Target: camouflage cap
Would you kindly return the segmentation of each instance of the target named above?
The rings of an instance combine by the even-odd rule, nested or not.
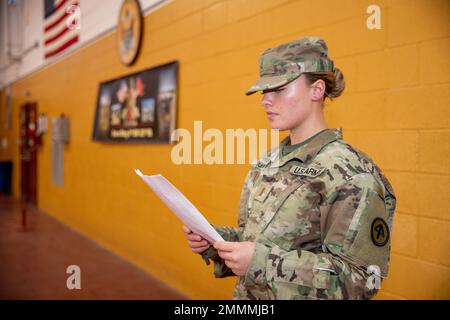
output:
[[[334,70],[333,62],[328,56],[328,49],[325,41],[318,37],[307,37],[287,43],[282,44],[275,48],[270,48],[263,52],[260,57],[260,78],[245,94],[250,95],[256,92],[279,87],[284,85],[298,78],[302,73],[309,72],[325,72]]]

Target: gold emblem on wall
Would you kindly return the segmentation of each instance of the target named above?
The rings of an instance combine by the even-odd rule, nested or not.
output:
[[[142,38],[142,27],[143,23],[141,9],[138,0],[125,0],[121,7],[118,22],[118,51],[121,62],[128,66],[134,63],[138,55]]]

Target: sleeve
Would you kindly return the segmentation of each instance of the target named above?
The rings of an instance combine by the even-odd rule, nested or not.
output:
[[[231,269],[227,267],[224,261],[218,254],[217,250],[211,245],[208,249],[201,253],[203,259],[208,266],[210,264],[210,260],[213,261],[214,269],[214,274],[216,278],[221,278],[231,276],[235,276]],[[213,225],[217,232],[223,237],[225,241],[239,241],[240,236],[241,232],[240,228],[220,227]]]
[[[234,242],[242,241],[242,235],[247,219],[247,204],[250,192],[249,184],[252,174],[252,169],[247,176],[245,180],[243,188],[241,192],[240,198],[240,202],[238,218],[238,222],[239,226],[237,228],[229,227],[221,227],[212,225],[216,230],[224,239],[226,241],[236,241]],[[214,267],[214,273],[215,277],[219,278],[231,276],[235,276],[231,269],[226,266],[223,259],[218,255],[217,250],[211,246],[201,254],[203,259],[208,266],[210,264],[210,260],[213,261]]]
[[[264,237],[257,239],[250,267],[245,277],[244,282],[246,286],[269,286],[277,299],[370,299],[377,293],[382,277],[387,275],[390,247],[389,236],[391,226],[385,222],[390,221],[384,200],[380,194],[384,194],[379,183],[369,174],[358,174],[332,190],[323,202],[321,208],[322,248],[314,252],[299,249],[290,251],[284,250]]]

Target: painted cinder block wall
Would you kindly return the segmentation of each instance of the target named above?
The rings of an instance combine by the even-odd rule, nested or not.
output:
[[[181,224],[132,171],[136,167],[147,173],[162,173],[177,185],[214,224],[236,225],[240,189],[249,165],[176,165],[171,162],[171,145],[127,145],[94,143],[91,138],[98,83],[116,77],[175,60],[180,62],[179,82],[178,127],[192,130],[194,120],[203,120],[203,129],[250,128],[267,129],[268,125],[260,103],[261,95],[246,97],[243,92],[258,77],[258,55],[266,48],[307,35],[318,35],[326,40],[335,63],[344,73],[347,83],[344,95],[325,107],[329,127],[343,127],[345,139],[372,156],[389,178],[398,196],[398,205],[394,221],[390,274],[377,299],[450,299],[450,161],[450,2],[446,0],[418,1],[387,1],[189,0],[176,0],[145,17],[145,29],[142,50],[136,64],[129,69],[121,65],[116,54],[115,33],[110,34],[64,59],[13,84],[13,129],[0,128],[0,135],[9,137],[10,145],[0,153],[0,159],[14,160],[14,196],[19,197],[19,157],[15,139],[19,136],[18,121],[19,106],[26,101],[25,92],[29,92],[29,100],[37,101],[39,110],[52,117],[64,112],[71,120],[71,141],[64,149],[64,187],[54,186],[51,181],[50,132],[45,135],[38,157],[38,207],[191,297],[205,299],[231,297],[234,279],[214,279],[211,267],[189,251],[181,231]],[[366,27],[367,7],[375,3],[381,7],[381,30],[370,30]]]

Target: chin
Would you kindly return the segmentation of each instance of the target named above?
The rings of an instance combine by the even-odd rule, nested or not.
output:
[[[271,122],[270,125],[271,129],[275,129],[280,131],[284,131],[290,129],[288,128],[284,125],[274,122]]]
[[[270,123],[271,130],[272,129],[278,129],[279,131],[279,128],[276,124],[272,123]]]

